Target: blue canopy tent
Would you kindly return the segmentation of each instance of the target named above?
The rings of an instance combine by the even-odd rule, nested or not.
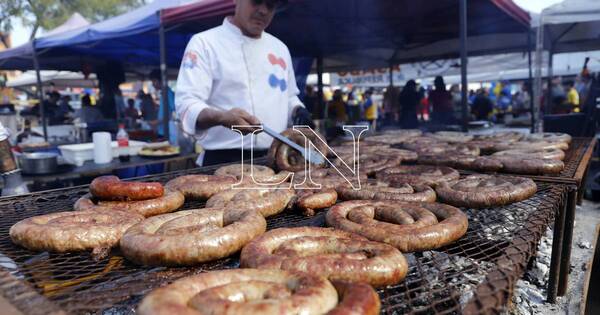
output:
[[[481,54],[500,51],[527,50],[524,30],[528,28],[528,15],[509,0],[474,0],[470,2],[449,0],[421,3],[390,0],[368,1],[331,0],[326,2],[314,0],[292,0],[274,21],[269,31],[287,43],[294,57],[317,58],[317,69],[320,74],[326,69],[333,70],[384,66],[410,60],[422,60],[463,55],[466,68],[466,41],[459,45],[458,34],[462,34],[465,40],[468,31],[471,54]],[[76,30],[40,38],[26,48],[20,54],[10,50],[0,53],[0,69],[33,69],[78,70],[83,68],[91,71],[106,68],[107,61],[117,61],[127,71],[139,73],[147,65],[161,65],[164,82],[166,78],[166,68],[177,68],[184,49],[190,37],[197,32],[220,24],[224,16],[233,13],[234,3],[229,0],[204,0],[185,5],[190,1],[157,0],[152,3],[120,16]],[[466,26],[467,16],[470,22],[463,34],[461,25]],[[26,59],[28,51],[32,58]],[[34,67],[37,56],[38,67]]]
[[[365,1],[357,0],[290,0],[273,21],[268,31],[288,45],[293,57],[309,57],[317,59],[316,70],[319,75],[319,87],[323,86],[321,76],[325,69],[335,71],[386,67],[405,62],[461,57],[463,98],[463,129],[467,126],[467,86],[466,73],[467,55],[480,55],[503,52],[531,51],[529,15],[510,0],[470,0],[445,0],[420,2],[391,0]],[[220,24],[225,16],[232,14],[235,4],[228,0],[207,0],[185,6],[166,9],[162,15],[163,25],[172,29],[168,34],[192,34]],[[180,42],[178,46],[169,46],[169,53],[182,54],[186,42]],[[469,45],[467,50],[467,35],[469,39]]]
[[[151,3],[119,16],[114,17],[98,23],[72,30],[38,38],[34,42],[0,52],[0,69],[11,70],[20,70],[33,69],[33,45],[39,57],[40,68],[47,70],[81,70],[83,64],[103,66],[103,61],[110,59],[120,61],[126,65],[130,63],[135,64],[159,65],[159,41],[158,30],[160,26],[160,13],[162,9],[191,3],[191,0],[156,0]]]
[[[27,44],[0,52],[0,69],[11,70],[20,70],[35,69],[37,73],[40,69],[49,70],[63,70],[78,71],[83,70],[84,74],[109,70],[117,66],[127,71],[140,74],[141,67],[152,65],[153,69],[160,65],[160,56],[159,52],[160,42],[159,36],[160,20],[160,13],[162,9],[191,3],[191,0],[156,0],[151,3],[119,16],[91,25],[40,37]],[[172,64],[178,64],[179,56],[172,56]],[[43,94],[40,85],[38,89],[40,101],[42,103]],[[45,123],[43,105],[41,108],[42,119]],[[178,38],[174,36],[169,40],[174,41]],[[168,126],[164,129],[168,132]]]

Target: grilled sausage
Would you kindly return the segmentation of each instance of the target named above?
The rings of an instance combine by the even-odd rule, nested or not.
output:
[[[125,257],[134,262],[146,265],[165,265],[169,266],[184,265],[191,265],[226,257],[238,251],[252,239],[266,231],[266,220],[259,214],[252,211],[232,211],[216,208],[194,209],[152,217],[130,228],[121,239],[120,246]]]
[[[230,176],[206,175],[201,174],[197,175],[186,175],[178,177],[169,181],[164,187],[181,192],[185,197],[186,199],[197,200],[206,200],[218,192],[229,189],[239,181],[235,178]]]
[[[101,176],[94,179],[89,186],[90,192],[96,198],[104,200],[143,200],[157,198],[163,196],[164,192],[164,188],[160,183],[154,182],[126,182],[122,181],[116,176]]]
[[[103,248],[110,248],[117,245],[124,232],[130,227],[144,219],[142,215],[120,211],[101,209],[94,210],[59,212],[28,218],[18,222],[10,228],[9,234],[13,242],[31,250],[62,252],[92,250]]]
[[[299,227],[297,228],[283,228],[272,230],[255,239],[245,246],[241,253],[240,260],[241,267],[272,269],[279,269],[304,272],[329,278],[331,280],[342,280],[356,282],[365,282],[375,286],[382,286],[396,284],[404,278],[407,272],[407,262],[403,255],[395,248],[389,245],[370,241],[359,235],[338,230],[316,227]]]
[[[323,189],[301,189],[297,190],[296,197],[295,205],[304,215],[309,216],[315,216],[316,210],[328,208],[332,206],[337,202],[338,196],[337,191],[333,188],[327,188]]]
[[[235,188],[220,192],[212,196],[206,203],[206,207],[222,207],[240,210],[248,210],[257,211],[265,217],[271,216],[282,212],[290,203],[295,195],[293,189],[281,188],[277,188],[241,189]]]
[[[528,149],[515,149],[495,152],[492,156],[520,156],[537,159],[543,159],[564,160],[565,156],[565,152],[559,149],[541,149],[532,148]]]
[[[463,207],[480,208],[500,206],[524,200],[532,196],[536,192],[537,188],[535,182],[527,178],[503,176],[481,175],[472,175],[463,179],[442,183],[436,187],[436,191],[441,201],[451,205]]]
[[[147,200],[127,201],[111,201],[95,200],[90,194],[86,194],[75,202],[74,209],[79,211],[84,210],[107,209],[125,211],[140,214],[146,217],[172,212],[178,209],[183,205],[185,200],[183,195],[180,192],[171,190],[167,188],[164,195],[161,197]]]
[[[153,291],[144,298],[137,309],[139,315],[205,314],[324,314],[335,308],[338,302],[338,295],[333,285],[325,278],[311,275],[280,270],[234,269],[208,272],[183,278]],[[243,297],[241,300],[234,297]]]
[[[356,190],[350,187],[338,187],[337,189],[340,199],[345,200],[392,200],[410,202],[435,202],[437,196],[431,187],[424,185],[412,185],[404,183],[394,187],[386,183],[380,182],[369,181],[366,183],[361,185],[361,190]]]
[[[563,161],[550,159],[546,159],[532,158],[527,156],[511,155],[505,156],[491,156],[490,158],[494,159],[502,163],[504,172],[518,174],[534,175],[555,174],[559,174],[563,170],[565,166]]]
[[[411,165],[403,165],[382,170],[376,174],[377,179],[381,181],[396,185],[405,183],[413,185],[426,185],[434,187],[440,182],[458,179],[460,176],[458,172],[452,168],[441,166]]]
[[[304,170],[305,166],[305,160],[300,153],[289,146],[277,140],[274,140],[267,155],[270,165],[274,168],[281,171],[292,171],[294,172]],[[304,128],[298,128],[297,131],[292,129],[288,129],[282,132],[281,134],[303,147],[305,146],[305,139],[303,133],[309,141],[313,143],[320,152],[327,156],[329,152],[328,148],[325,142],[325,137],[318,135],[321,138],[319,139],[310,131]]]
[[[373,241],[383,242],[391,245],[403,252],[409,252],[435,249],[450,244],[464,235],[468,227],[468,220],[466,214],[454,207],[437,203],[410,203],[383,201],[366,201],[359,200],[342,202],[332,207],[326,215],[326,221],[329,226],[359,234]]]
[[[375,315],[380,314],[381,303],[379,297],[370,285],[362,283],[354,283],[343,281],[332,281],[332,282],[338,293],[340,301],[337,307],[327,313],[327,315]]]

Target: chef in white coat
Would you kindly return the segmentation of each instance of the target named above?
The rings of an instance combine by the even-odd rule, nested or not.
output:
[[[199,165],[203,166],[220,163],[240,161],[242,141],[239,133],[231,130],[232,125],[258,125],[263,124],[279,132],[287,128],[292,120],[298,124],[311,124],[310,115],[298,97],[299,91],[296,84],[292,61],[289,51],[285,44],[264,30],[270,23],[277,9],[287,2],[280,0],[235,0],[235,15],[224,19],[222,25],[194,35],[188,44],[182,61],[177,82],[175,103],[178,116],[186,133],[195,134],[205,151],[199,158]],[[272,141],[271,136],[261,133],[254,137],[248,135],[244,136],[244,149],[248,150],[253,139],[255,157],[265,154]],[[245,151],[244,159],[250,158],[249,151]],[[243,129],[244,134],[250,133],[252,129]]]

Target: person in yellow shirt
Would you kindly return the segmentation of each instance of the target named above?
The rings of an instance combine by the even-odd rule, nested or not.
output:
[[[371,130],[374,131],[376,130],[377,110],[377,106],[373,101],[372,99],[373,89],[371,88],[364,93],[364,101],[362,106],[364,111],[365,119],[369,122],[371,126]]]
[[[574,84],[572,81],[567,84],[568,85],[567,100],[568,105],[573,109],[572,111],[576,113],[581,111],[580,110],[579,106],[580,104],[579,98],[579,94],[578,91],[574,88]]]

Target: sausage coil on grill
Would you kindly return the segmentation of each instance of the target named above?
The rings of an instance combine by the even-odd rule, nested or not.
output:
[[[512,155],[500,156],[492,156],[490,157],[502,163],[504,172],[517,174],[534,175],[555,174],[559,174],[563,170],[565,166],[563,161],[551,159],[545,159],[533,158],[526,156]]]
[[[96,200],[88,193],[77,200],[74,206],[74,209],[79,211],[83,210],[106,209],[118,210],[140,214],[146,217],[172,212],[177,210],[184,204],[185,198],[180,192],[167,188],[164,195],[161,197],[152,199],[131,201],[112,201]]]
[[[321,169],[311,170],[310,175],[313,183],[308,182],[307,174],[303,172],[296,173],[293,180],[296,190],[296,194],[295,207],[299,209],[304,215],[311,216],[315,215],[316,210],[328,208],[336,203],[338,196],[338,190],[342,187],[351,187],[351,184],[333,168],[326,169]],[[367,181],[367,177],[364,173],[358,176],[358,180],[362,183]],[[352,175],[345,177],[358,187],[358,183]],[[315,188],[312,183],[322,186],[319,188]]]
[[[305,168],[305,160],[299,152],[287,145],[275,139],[272,144],[268,152],[267,157],[270,165],[274,168],[281,171],[290,171],[294,172],[304,170]],[[329,152],[327,145],[323,136],[317,134],[317,136],[305,128],[297,128],[297,130],[289,129],[285,130],[281,134],[303,147],[305,146],[305,135],[308,140],[313,143],[316,147],[323,155],[327,156]],[[321,139],[316,139],[318,135]]]
[[[497,132],[492,134],[480,135],[475,135],[473,141],[479,141],[512,142],[516,142],[524,138],[525,134],[520,132],[514,131],[505,131],[503,132]]]
[[[440,141],[451,143],[464,143],[469,141],[473,139],[473,136],[463,132],[441,131],[428,135]]]
[[[197,200],[206,200],[216,193],[229,189],[239,181],[235,178],[230,176],[206,175],[201,174],[197,175],[184,175],[171,180],[165,185],[166,188],[180,192],[184,195],[186,199]]]
[[[154,182],[126,182],[122,181],[116,176],[101,176],[94,179],[89,186],[90,192],[96,198],[104,200],[144,200],[162,197],[164,193],[164,188],[160,183]]]
[[[239,211],[216,208],[204,208],[206,209],[189,210],[152,217],[130,228],[123,236],[120,242],[121,250],[126,258],[138,264],[168,266],[191,265],[223,258],[235,253],[251,240],[266,231],[266,221],[260,214],[252,211]]]
[[[569,134],[563,133],[559,133],[545,132],[543,133],[536,133],[528,135],[525,139],[527,140],[534,141],[560,142],[567,143],[565,144],[570,144],[572,140],[572,138]]]
[[[350,187],[340,187],[337,189],[339,198],[343,200],[392,200],[410,202],[435,202],[437,196],[431,187],[424,185],[412,185],[404,183],[395,186],[391,186],[387,183],[372,181],[367,181],[365,184],[361,183],[361,187],[358,191]]]
[[[454,181],[442,183],[436,187],[436,191],[440,200],[445,203],[452,205],[461,207],[482,208],[506,205],[512,203],[524,200],[534,195],[537,189],[535,182],[527,178],[503,176],[481,175],[472,175],[465,178]]]
[[[304,215],[309,216],[313,216],[316,214],[316,210],[328,208],[332,206],[336,203],[338,198],[338,194],[334,188],[326,188],[322,189],[300,189],[296,190],[296,199],[294,203],[296,208],[298,208]]]
[[[110,248],[117,245],[123,234],[127,229],[144,219],[142,215],[120,211],[95,209],[97,210],[59,212],[28,218],[18,222],[10,228],[9,234],[13,242],[31,250],[59,252],[94,250],[102,248]]]
[[[565,152],[559,149],[538,149],[532,148],[534,149],[517,149],[501,151],[495,153],[491,156],[521,156],[529,158],[538,159],[543,159],[564,160],[565,156]]]
[[[381,303],[379,297],[373,288],[369,284],[343,281],[332,281],[332,283],[336,289],[340,300],[337,306],[332,310],[327,313],[327,315],[376,315],[380,314]]]
[[[459,172],[449,167],[439,166],[417,165],[402,165],[396,167],[388,168],[376,173],[376,178],[381,181],[389,183],[393,185],[404,184],[404,183],[412,185],[426,185],[434,187],[441,182],[458,179],[460,177]]]
[[[242,179],[246,182],[252,182],[252,177],[258,183],[279,183],[291,179],[290,172],[283,172],[277,173],[269,167],[260,165],[240,164],[232,164],[230,165],[222,166],[215,171],[214,175],[221,176],[230,176],[239,180]]]
[[[348,314],[347,310],[367,310],[366,314],[379,314],[379,301],[374,291],[363,284],[337,284],[338,292],[332,283],[323,277],[289,271],[260,269],[234,269],[208,272],[186,277],[151,292],[143,299],[136,311],[141,315],[159,315],[184,314],[189,315],[212,314],[310,314]]]
[[[496,172],[502,170],[504,166],[501,162],[494,158],[486,156],[477,156],[458,154],[446,154],[442,155],[420,155],[418,160],[420,164],[429,165],[445,166],[454,168],[490,172]]]
[[[360,172],[368,175],[372,175],[381,170],[391,167],[398,166],[403,161],[400,155],[393,154],[373,153],[360,153],[359,164],[359,168]],[[333,162],[338,168],[342,167],[344,162],[349,168],[353,168],[354,156],[352,155],[339,156],[342,160],[337,159]],[[393,149],[387,149],[390,150],[395,150]]]
[[[554,149],[566,150],[569,148],[569,144],[565,142],[553,142],[541,140],[526,140],[528,139],[515,142],[500,142],[495,144],[493,150],[494,152],[498,151],[502,151],[516,149],[539,149],[537,150]]]
[[[288,188],[281,187],[277,188],[240,189],[234,188],[220,192],[212,196],[206,203],[206,207],[220,207],[229,208],[237,210],[249,210],[256,211],[265,217],[268,217],[279,213],[286,209],[295,196],[294,190]]]
[[[410,140],[410,139],[419,137],[423,134],[420,130],[414,129],[405,129],[401,130],[391,130],[385,131],[380,135],[376,135],[365,137],[364,139],[360,138],[361,144],[362,142],[375,143],[382,143],[390,145],[399,144]]]
[[[340,203],[332,207],[326,215],[326,221],[329,226],[339,229],[359,234],[373,241],[388,243],[403,252],[411,252],[435,249],[453,243],[466,233],[468,226],[467,216],[459,209],[448,205],[436,203],[406,203],[402,202],[355,200]]]
[[[373,142],[360,141],[358,149],[361,153],[374,153],[380,150],[390,148],[389,144],[384,144]],[[331,147],[330,156],[334,158],[336,153],[339,156],[353,155],[355,151],[354,144],[351,142]]]
[[[365,282],[377,287],[382,286],[396,284],[404,278],[407,272],[407,263],[402,253],[392,246],[385,244],[370,241],[359,235],[339,230],[316,227],[300,227],[296,228],[283,228],[272,230],[255,239],[245,246],[241,254],[240,263],[242,267],[268,269],[277,269],[304,272],[314,275],[323,276],[331,280],[341,280],[355,282]]]

